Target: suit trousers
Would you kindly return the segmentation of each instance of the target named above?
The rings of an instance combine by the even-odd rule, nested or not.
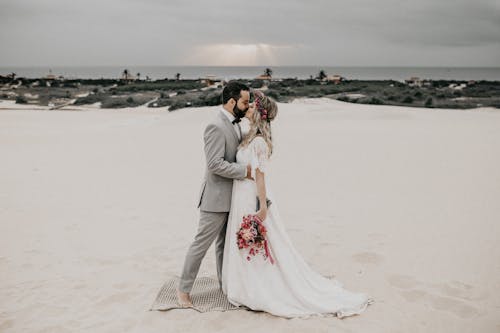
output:
[[[212,243],[216,240],[215,247],[216,256],[217,274],[220,287],[222,287],[222,269],[225,238],[229,212],[209,212],[200,210],[200,216],[198,229],[194,240],[190,246],[187,253],[178,287],[180,291],[187,293],[191,291],[193,285],[199,270],[202,261],[205,256],[207,251]]]

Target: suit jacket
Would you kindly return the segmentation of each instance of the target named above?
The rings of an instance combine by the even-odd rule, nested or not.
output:
[[[206,160],[206,166],[205,177],[201,187],[199,198],[198,206],[202,211],[217,212],[229,212],[231,203],[233,179],[243,179],[246,177],[247,169],[246,165],[241,165],[236,163],[236,156],[239,140],[233,125],[226,116],[219,111],[212,122],[208,124],[204,132],[204,148]]]

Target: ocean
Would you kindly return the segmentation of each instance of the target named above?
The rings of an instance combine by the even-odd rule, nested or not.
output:
[[[119,78],[125,68],[135,76],[138,72],[143,80],[147,76],[154,80],[167,78],[172,79],[177,73],[181,73],[181,79],[196,79],[211,76],[227,80],[240,78],[245,79],[255,78],[264,72],[265,66],[241,67],[203,66],[97,66],[75,67],[57,67],[0,67],[0,75],[6,75],[13,72],[19,77],[37,78],[45,76],[50,73],[67,78],[85,78],[89,79],[110,78]],[[294,78],[305,79],[317,75],[320,70],[324,70],[329,75],[340,75],[348,79],[369,80],[383,80],[390,79],[402,81],[414,76],[424,79],[469,80],[481,80],[500,81],[500,67],[341,67],[319,66],[269,66],[273,72],[273,78]]]

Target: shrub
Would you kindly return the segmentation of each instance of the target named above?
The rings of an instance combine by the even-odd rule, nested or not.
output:
[[[433,99],[430,97],[426,100],[425,105],[427,107],[432,107],[433,105]]]
[[[152,103],[148,104],[148,107],[163,107],[168,106],[172,104],[172,100],[169,98],[160,98],[154,103]]]
[[[221,104],[222,99],[221,92],[216,92],[218,93],[212,93],[205,96],[204,101],[206,106],[213,106]]]
[[[102,101],[103,98],[104,97],[99,94],[89,94],[89,95],[85,97],[78,97],[74,104],[77,105],[94,104],[94,103]]]
[[[279,93],[273,90],[270,90],[266,92],[266,95],[276,100],[277,101],[279,101],[281,97]]]
[[[138,95],[134,96],[111,97],[104,98],[100,107],[105,108],[121,108],[134,107],[142,105],[151,100],[151,96],[145,96]]]
[[[372,97],[368,102],[368,104],[373,104],[380,105],[384,104],[382,100],[375,97]]]
[[[250,85],[250,87],[255,89],[262,88],[264,84],[263,80],[253,80]]]
[[[413,103],[414,100],[413,99],[411,96],[406,96],[402,102],[404,103],[408,103],[409,104]]]
[[[16,103],[19,104],[26,104],[28,103],[27,99],[23,96],[20,95],[16,97]]]
[[[129,104],[124,100],[120,98],[110,98],[105,100],[103,100],[101,106],[103,108],[124,108],[129,106]]]

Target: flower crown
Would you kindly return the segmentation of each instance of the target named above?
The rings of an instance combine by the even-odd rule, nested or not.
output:
[[[264,96],[264,94],[260,91],[256,90],[255,92],[254,90],[255,100],[255,106],[258,112],[260,113],[261,117],[262,120],[266,120],[269,121],[268,118],[268,112],[261,104],[261,98],[265,97]]]

